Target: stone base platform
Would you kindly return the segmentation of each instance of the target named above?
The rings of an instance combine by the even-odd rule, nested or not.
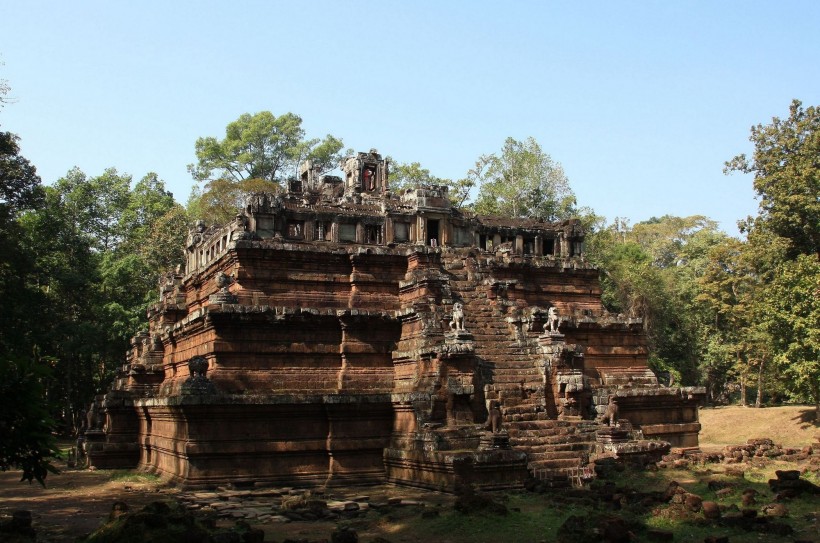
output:
[[[525,481],[529,478],[526,453],[520,451],[499,449],[472,451],[409,451],[389,448],[384,450],[384,463],[388,482],[446,492],[452,492],[464,485],[470,485],[477,490],[493,490],[523,488]]]
[[[279,485],[313,487],[377,484],[385,481],[382,453],[389,440],[393,412],[389,395],[315,395],[281,394],[277,395],[195,395],[136,400],[143,437],[140,446],[139,468],[189,488],[203,488],[227,485],[246,487]]]

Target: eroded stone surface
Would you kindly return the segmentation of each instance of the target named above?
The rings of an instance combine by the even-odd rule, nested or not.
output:
[[[127,359],[110,391],[96,400],[87,438],[90,463],[101,467],[141,467],[188,485],[327,485],[393,482],[447,491],[467,484],[486,489],[522,486],[529,474],[557,482],[583,478],[592,454],[624,455],[671,446],[697,447],[697,405],[703,390],[662,387],[647,366],[646,341],[640,321],[607,313],[601,304],[597,270],[584,259],[582,226],[575,220],[555,223],[474,215],[451,208],[446,187],[420,187],[397,195],[389,192],[389,164],[374,150],[344,160],[345,179],[319,176],[309,163],[283,194],[255,194],[231,224],[208,227],[200,222],[187,236],[185,269],[164,275],[160,283],[160,302],[149,310],[149,329],[134,338]],[[632,446],[595,438],[604,414],[611,429],[624,432]],[[262,515],[247,506],[231,514]]]

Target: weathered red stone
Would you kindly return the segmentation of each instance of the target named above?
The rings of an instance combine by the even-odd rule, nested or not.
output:
[[[602,450],[595,437],[610,397],[619,405],[617,427],[685,447],[697,446],[697,405],[703,390],[662,387],[648,368],[646,340],[640,320],[607,313],[601,303],[597,270],[583,258],[583,231],[578,221],[548,222],[477,216],[451,208],[445,187],[421,187],[395,197],[388,190],[387,163],[373,150],[345,161],[346,179],[316,177],[308,166],[286,194],[256,194],[231,224],[207,228],[201,224],[188,235],[185,270],[164,275],[160,285],[160,302],[149,310],[149,330],[134,338],[127,360],[110,392],[97,402],[105,421],[88,454],[93,465],[144,468],[188,485],[243,484],[357,484],[387,481],[446,490],[466,484],[481,488],[521,487],[529,472],[545,480],[582,479],[591,453],[628,454],[664,449],[656,442]],[[498,402],[502,422],[485,426],[490,401]]]

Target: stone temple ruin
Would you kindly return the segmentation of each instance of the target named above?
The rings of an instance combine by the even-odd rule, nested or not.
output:
[[[309,162],[281,194],[255,194],[230,225],[207,227],[200,222],[187,239],[185,269],[162,276],[160,301],[149,310],[149,329],[133,338],[126,362],[110,390],[95,400],[86,437],[90,463],[103,468],[142,468],[188,486],[273,484],[302,485],[398,483],[448,491],[465,482],[484,489],[519,487],[531,475],[558,486],[579,477],[596,457],[658,456],[671,447],[697,448],[699,427],[697,409],[703,389],[662,387],[647,365],[647,348],[641,321],[607,313],[602,304],[597,269],[584,259],[584,233],[578,221],[548,222],[475,215],[452,208],[446,187],[426,186],[395,194],[388,189],[388,162],[374,150],[343,160],[344,178],[319,176]]]

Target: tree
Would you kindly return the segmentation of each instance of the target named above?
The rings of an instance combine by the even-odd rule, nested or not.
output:
[[[764,295],[765,310],[756,315],[770,334],[775,348],[775,360],[779,368],[788,377],[789,391],[794,399],[801,400],[810,399],[815,405],[816,420],[820,420],[820,262],[812,255],[804,254],[782,264],[774,280],[766,287]]]
[[[205,183],[203,188],[194,187],[188,203],[188,212],[196,219],[202,219],[214,223],[222,223],[232,218],[242,206],[248,194],[259,191],[276,192],[288,176],[296,176],[299,163],[309,159],[321,174],[339,166],[343,144],[342,140],[329,134],[323,139],[304,139],[305,135],[300,117],[292,113],[287,113],[277,117],[270,112],[264,111],[253,115],[246,113],[227,126],[225,138],[221,140],[211,137],[199,138],[195,144],[197,163],[187,166],[195,180]]]
[[[122,240],[126,232],[123,228],[122,217],[129,205],[131,176],[126,174],[120,175],[115,168],[108,168],[99,176],[90,178],[76,166],[54,184],[69,215],[79,232],[88,237],[95,249],[102,252],[114,250]]]
[[[694,303],[699,291],[697,280],[704,272],[710,248],[722,241],[726,236],[717,231],[716,223],[702,216],[682,217],[664,216],[630,226],[626,221],[618,219],[608,227],[596,226],[587,236],[587,257],[601,269],[602,300],[609,311],[643,319],[650,350],[649,362],[654,369],[669,372],[688,384],[694,384],[702,378],[699,365],[707,346],[703,340],[710,336],[700,333],[703,317]],[[721,372],[707,372],[706,381],[713,383],[712,389],[720,391],[725,381],[711,378],[720,377]]]
[[[53,376],[49,367],[40,356],[37,347],[37,339],[42,336],[43,320],[43,298],[39,290],[32,288],[28,280],[33,270],[34,262],[24,242],[25,232],[18,220],[20,216],[42,203],[44,195],[36,169],[19,153],[18,138],[9,132],[0,132],[0,300],[4,301],[0,315],[0,471],[22,469],[22,480],[38,480],[42,485],[47,474],[56,471],[49,461],[57,452],[55,440],[52,435],[53,423],[49,415],[49,401],[44,392],[44,383]],[[0,98],[4,94],[0,88]]]
[[[464,208],[474,183],[469,177],[454,181],[447,178],[440,178],[431,174],[430,170],[422,167],[419,162],[403,163],[397,162],[388,156],[388,160],[391,165],[390,176],[390,186],[392,191],[399,194],[410,188],[415,188],[426,185],[446,186],[448,190],[448,196],[453,206],[457,208]]]
[[[7,79],[0,79],[0,108],[4,107],[4,105],[11,102],[13,100],[8,97],[8,93],[10,92],[10,86]],[[0,61],[0,66],[4,66],[4,63]]]
[[[507,137],[499,154],[485,155],[479,158],[474,169],[468,175],[468,179],[474,179],[479,185],[479,193],[475,203],[475,209],[477,213],[552,220],[569,218],[574,215],[576,200],[562,167],[543,151],[538,143],[531,137],[522,142]]]
[[[753,185],[760,199],[758,215],[740,222],[741,229],[747,233],[746,254],[757,287],[753,292],[748,321],[742,333],[747,337],[757,337],[758,362],[776,368],[780,376],[779,383],[792,398],[813,401],[820,418],[820,339],[817,335],[820,326],[820,212],[820,109],[813,107],[804,108],[799,100],[793,100],[788,119],[773,118],[771,124],[752,126],[750,139],[755,148],[751,161],[741,154],[726,163],[725,172],[738,171],[754,174]]]
[[[21,210],[34,208],[43,198],[41,182],[34,166],[29,161],[19,154],[19,137],[9,132],[0,132],[0,206],[5,206],[12,215]]]
[[[43,382],[50,378],[50,372],[46,364],[41,360],[11,359],[3,355],[0,359],[0,471],[15,469],[22,469],[22,480],[36,480],[43,486],[48,473],[58,473],[50,461],[60,452],[52,435],[54,424],[51,418]]]
[[[304,140],[305,133],[301,125],[303,119],[291,112],[277,117],[267,110],[253,115],[246,113],[227,126],[225,138],[220,141],[213,137],[198,138],[195,145],[198,164],[189,166],[189,170],[197,181],[207,181],[219,178],[236,182],[251,179],[260,179],[278,184],[286,175],[295,175],[300,160],[311,159],[323,169],[328,169],[339,162],[342,140],[329,135],[323,140],[316,139]]]
[[[750,141],[756,146],[751,161],[742,153],[726,163],[724,172],[738,171],[754,174],[754,188],[760,198],[758,217],[752,221],[765,223],[767,230],[790,241],[790,258],[800,254],[814,254],[820,260],[820,159],[820,109],[813,107],[803,108],[801,101],[795,100],[791,104],[789,117],[784,120],[775,117],[769,125],[758,124],[751,129]]]
[[[232,220],[237,213],[243,206],[248,195],[258,192],[265,192],[276,193],[282,191],[282,187],[276,183],[261,179],[251,179],[236,181],[220,178],[208,182],[203,189],[194,186],[187,204],[188,215],[195,220],[202,219],[208,224],[224,224]]]

